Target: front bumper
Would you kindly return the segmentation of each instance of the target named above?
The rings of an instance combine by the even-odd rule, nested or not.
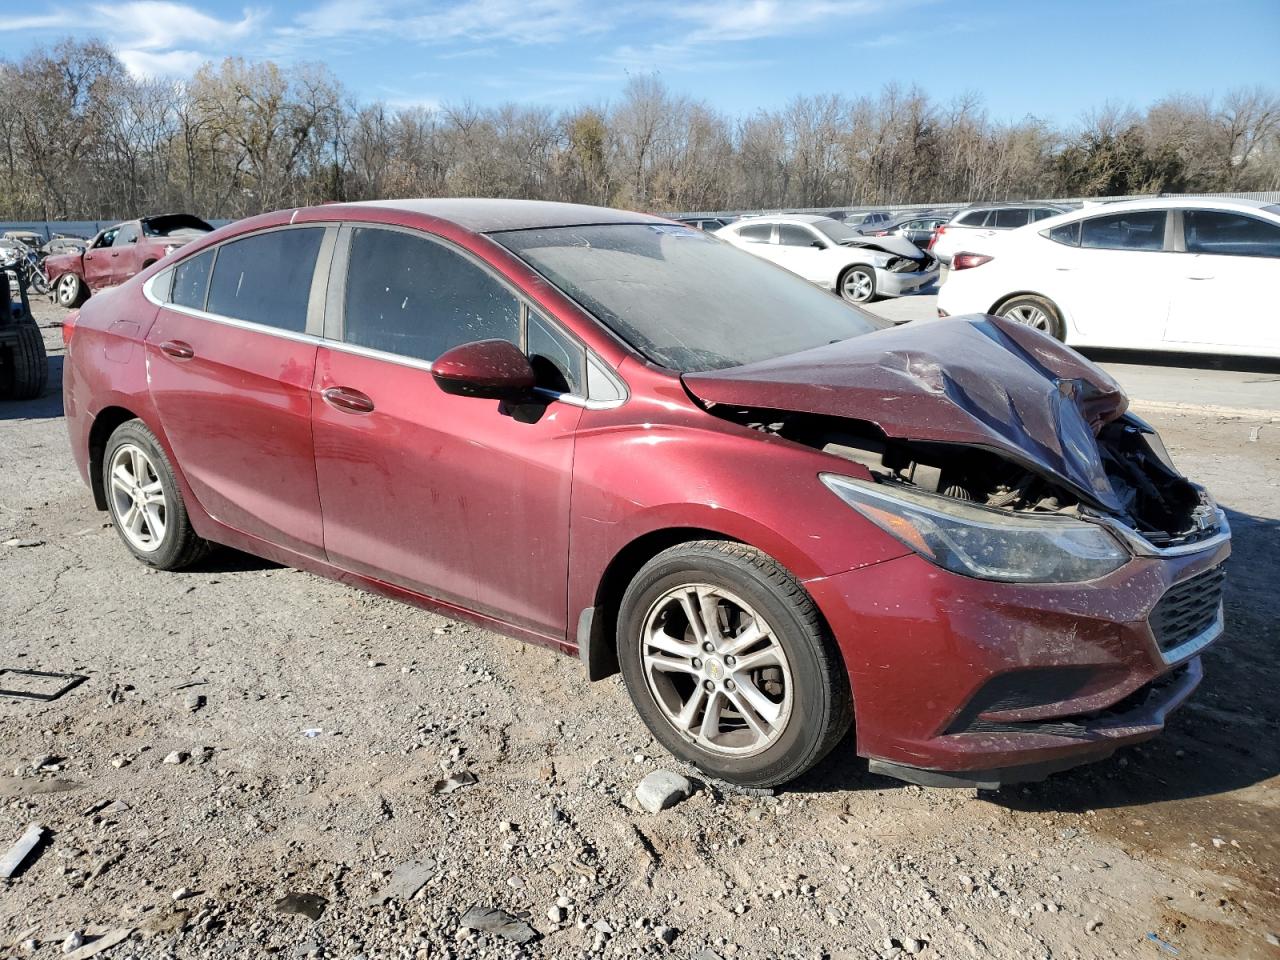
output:
[[[912,294],[936,281],[940,272],[936,264],[927,270],[911,272],[897,272],[880,268],[876,268],[877,293],[886,296],[900,296]]]
[[[1220,567],[1231,550],[1225,538],[1200,552],[1169,556],[1139,556],[1108,576],[1086,584],[1016,584],[981,581],[945,571],[914,554],[805,584],[834,630],[853,689],[858,754],[868,758],[873,769],[913,782],[935,785],[989,786],[1041,778],[1056,771],[1104,758],[1122,746],[1148,739],[1162,731],[1167,716],[1191,694],[1202,676],[1198,653],[1222,632],[1220,614],[1193,638],[1162,650],[1149,620],[1169,590]]]

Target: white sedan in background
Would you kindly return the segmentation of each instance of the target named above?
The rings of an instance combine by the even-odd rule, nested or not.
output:
[[[954,256],[951,271],[939,291],[938,308],[941,316],[980,313],[1002,316],[1042,329],[1070,345],[1280,357],[1280,206],[1245,200],[1206,198],[1168,198],[1107,203],[1054,217],[974,243]]]
[[[938,273],[937,261],[904,238],[895,236],[871,237],[861,235],[848,226],[828,217],[809,215],[751,217],[716,231],[715,236],[783,267],[819,285],[836,292],[850,303],[866,303],[880,296],[900,296],[913,293],[936,280]]]

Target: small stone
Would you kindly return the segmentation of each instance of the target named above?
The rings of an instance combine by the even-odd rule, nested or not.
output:
[[[1227,845],[1226,841],[1218,837],[1213,837],[1212,840],[1212,844],[1215,849],[1221,849]]]
[[[202,695],[193,693],[187,695],[184,699],[184,705],[185,709],[191,712],[195,712],[205,705],[205,699]]]
[[[499,822],[498,829],[500,833],[510,833],[514,832],[515,828],[512,822],[506,820]]]
[[[163,758],[162,764],[178,765],[183,763],[189,758],[189,754],[184,751],[176,750],[171,752]]]
[[[658,926],[654,932],[659,940],[669,946],[673,944],[679,933],[675,928],[667,926]]]
[[[11,538],[3,542],[5,546],[19,548],[30,548],[42,546],[45,541],[37,539]]]
[[[636,799],[645,810],[654,814],[671,807],[689,797],[693,791],[693,785],[688,779],[675,772],[664,770],[657,770],[647,775],[636,788]]]
[[[195,891],[189,888],[181,887],[172,892],[171,897],[175,902],[190,898],[195,894]]]
[[[919,939],[911,938],[904,939],[901,945],[903,950],[910,955],[916,955],[922,952],[925,947],[925,943]]]
[[[1266,933],[1264,938],[1269,945],[1280,947],[1280,936],[1273,932]]]
[[[547,917],[552,923],[559,924],[563,923],[567,918],[568,912],[565,908],[558,905],[554,905],[547,909]]]
[[[512,876],[507,879],[507,884],[514,889],[521,889],[526,886],[526,882],[524,878],[517,876]]]
[[[128,765],[131,761],[127,758],[122,756],[111,757],[110,764],[114,769],[120,769]]]
[[[1087,922],[1085,929],[1086,933],[1092,934],[1102,926],[1102,920],[1096,918]]]
[[[615,929],[606,919],[602,918],[595,921],[592,926],[597,931],[607,937],[615,934]]]
[[[78,931],[72,931],[63,943],[61,949],[64,954],[68,954],[78,949],[84,945],[85,940],[82,932]]]

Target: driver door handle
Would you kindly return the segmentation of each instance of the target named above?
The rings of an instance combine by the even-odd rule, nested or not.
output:
[[[159,349],[166,354],[176,359],[183,360],[192,359],[195,355],[194,350],[188,343],[176,340],[170,340],[160,344]]]
[[[325,402],[336,409],[344,412],[364,414],[374,411],[374,403],[366,394],[351,388],[338,386],[327,388],[321,391],[321,395]]]

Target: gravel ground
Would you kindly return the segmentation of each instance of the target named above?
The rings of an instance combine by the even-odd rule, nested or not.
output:
[[[0,885],[0,957],[83,957],[120,936],[100,957],[313,956],[352,958],[569,956],[778,957],[1279,957],[1280,759],[1275,570],[1280,558],[1280,422],[1167,413],[1152,415],[1183,470],[1208,483],[1231,512],[1236,538],[1224,639],[1206,654],[1206,681],[1163,738],[1092,767],[996,792],[925,790],[869,775],[848,741],[808,779],[770,797],[701,784],[691,798],[653,815],[631,800],[646,773],[676,766],[645,733],[617,679],[589,686],[575,661],[337,584],[224,550],[190,573],[155,574],[130,559],[77,477],[67,449],[53,351],[53,383],[43,400],[0,407],[0,540],[38,541],[38,546],[0,546],[0,667],[84,673],[89,680],[51,704],[0,698],[0,855],[34,821],[51,831],[20,873]],[[461,919],[475,905],[507,912],[506,932],[472,932]]]

